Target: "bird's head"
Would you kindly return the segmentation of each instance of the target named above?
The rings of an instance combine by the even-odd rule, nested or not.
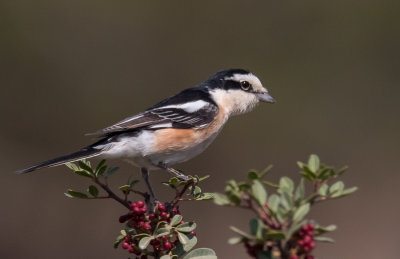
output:
[[[217,73],[208,79],[205,83],[205,85],[208,89],[214,101],[230,115],[236,115],[251,111],[259,102],[275,103],[275,99],[269,94],[267,89],[262,84],[260,80],[255,75],[248,71],[243,69],[227,69],[229,70],[224,70]]]

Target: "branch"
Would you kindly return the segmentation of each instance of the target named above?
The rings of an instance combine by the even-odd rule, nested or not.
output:
[[[102,183],[97,177],[93,177],[95,178],[92,178],[95,183],[100,186],[103,190],[107,192],[109,198],[111,198],[115,200],[121,204],[128,209],[130,209],[130,204],[128,201],[121,198],[117,195],[109,188],[107,184]]]

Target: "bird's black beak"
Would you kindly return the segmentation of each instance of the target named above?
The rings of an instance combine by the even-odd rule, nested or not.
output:
[[[265,102],[268,103],[275,103],[276,101],[270,94],[265,92],[266,93],[258,93],[256,94],[259,101]]]

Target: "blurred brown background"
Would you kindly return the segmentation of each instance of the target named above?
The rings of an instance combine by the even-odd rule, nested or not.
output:
[[[297,177],[296,160],[306,160],[310,153],[317,153],[326,163],[338,166],[349,165],[350,169],[343,179],[348,186],[359,186],[360,190],[353,196],[317,206],[311,214],[322,224],[338,224],[338,230],[332,234],[337,244],[320,244],[315,253],[318,258],[330,259],[371,258],[399,258],[399,198],[400,192],[399,155],[400,33],[399,2],[345,0],[337,1],[50,1],[0,1],[0,39],[1,130],[1,211],[0,258],[127,258],[127,252],[111,248],[121,226],[117,219],[125,210],[113,201],[87,201],[67,199],[62,193],[68,188],[83,189],[89,183],[61,167],[21,176],[12,172],[34,163],[73,151],[92,142],[82,134],[99,129],[142,110],[182,89],[196,85],[218,70],[234,67],[248,68],[258,75],[279,103],[272,105],[261,105],[252,113],[231,119],[221,134],[209,149],[200,156],[177,167],[202,175],[211,174],[212,178],[203,186],[206,191],[221,191],[228,179],[243,179],[250,168],[262,169],[269,164],[275,164],[270,180],[276,180],[283,175]],[[198,226],[199,247],[212,247],[221,258],[248,258],[241,246],[229,246],[226,241],[233,234],[228,228],[229,224],[245,228],[251,214],[237,210],[220,208],[206,203],[185,204],[183,211],[187,219],[196,219]],[[129,174],[139,178],[138,170],[113,160],[122,170],[113,179],[114,184],[124,183]],[[160,197],[166,197],[166,188],[159,183],[167,178],[167,173],[159,171],[151,174]]]

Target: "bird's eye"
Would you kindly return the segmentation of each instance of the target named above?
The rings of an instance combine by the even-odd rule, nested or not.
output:
[[[244,90],[249,90],[251,88],[251,84],[247,81],[240,81],[241,88]]]

